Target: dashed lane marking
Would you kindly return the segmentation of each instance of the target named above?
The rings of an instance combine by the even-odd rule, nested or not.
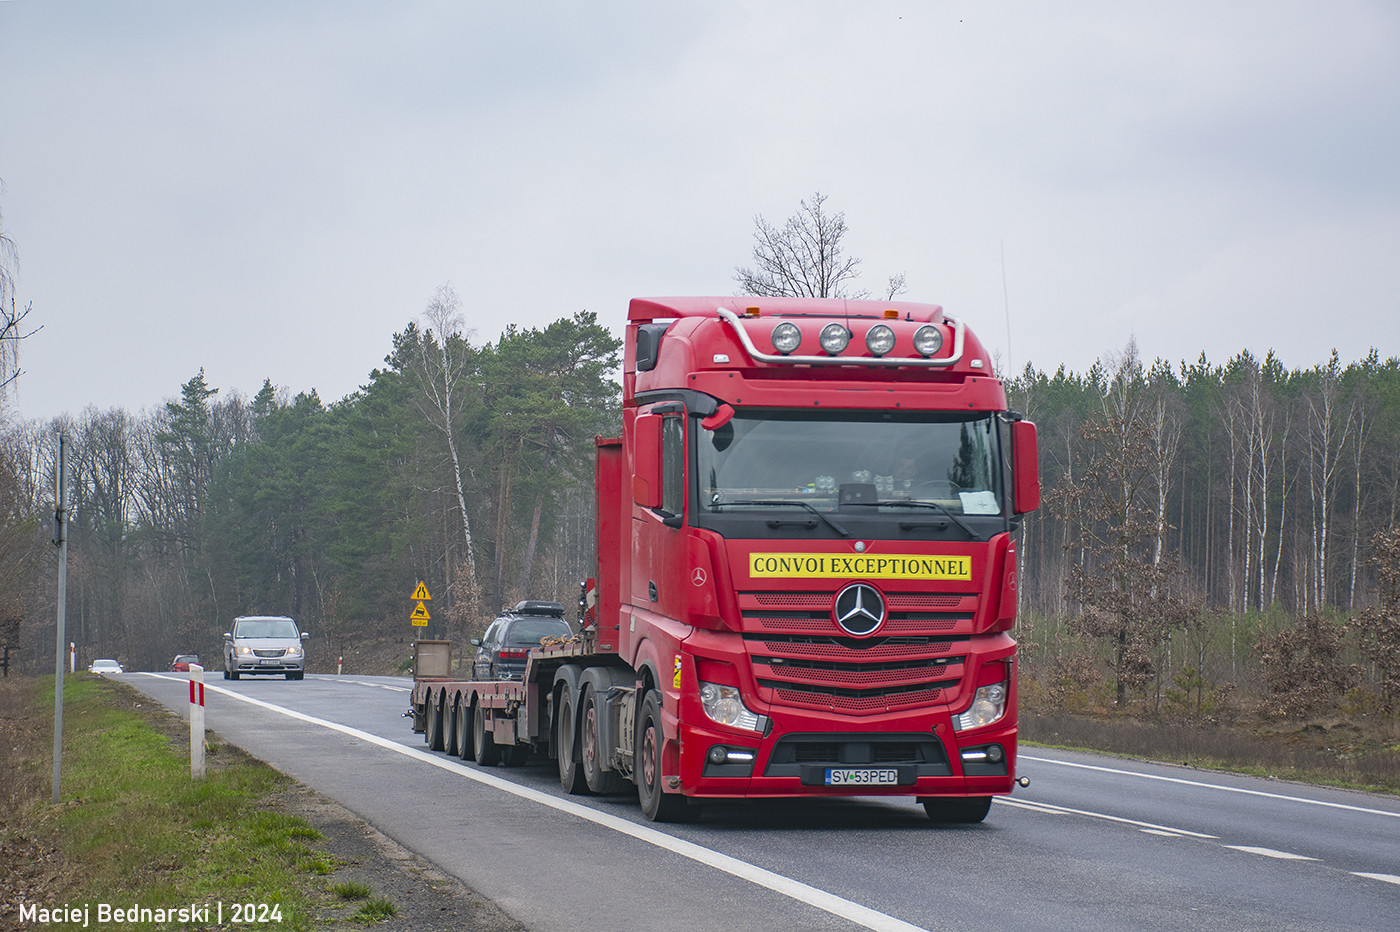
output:
[[[1298,861],[1317,861],[1317,858],[1263,847],[1249,846],[1225,845],[1223,847],[1230,849],[1276,859]]]

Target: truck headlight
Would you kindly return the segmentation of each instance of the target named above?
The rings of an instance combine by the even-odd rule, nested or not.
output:
[[[1005,681],[977,688],[973,701],[968,711],[954,718],[955,729],[959,731],[982,727],[993,723],[1002,718],[1006,711],[1007,687]]]
[[[736,687],[702,682],[699,693],[703,708],[707,716],[716,723],[726,726],[756,731],[761,730],[761,718],[744,705],[740,691]]]

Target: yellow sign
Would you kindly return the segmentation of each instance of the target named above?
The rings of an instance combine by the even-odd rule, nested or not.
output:
[[[411,600],[420,601],[430,601],[432,597],[429,593],[424,582],[419,581],[416,588],[411,596]]]
[[[426,627],[430,616],[423,602],[420,600],[411,615],[411,624],[414,626],[422,626]]]
[[[946,555],[790,553],[752,553],[749,559],[749,570],[752,577],[901,579],[951,580],[971,580],[971,558],[967,556]]]

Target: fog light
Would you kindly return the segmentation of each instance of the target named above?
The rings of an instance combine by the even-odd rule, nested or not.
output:
[[[850,339],[850,332],[842,325],[838,323],[833,323],[825,326],[820,333],[820,343],[824,351],[831,355],[837,355],[846,349]]]
[[[723,746],[712,746],[708,753],[708,758],[711,763],[716,764],[722,764],[726,762],[728,757],[728,749]]]
[[[774,348],[783,355],[788,355],[797,349],[801,341],[801,332],[797,326],[789,322],[784,322],[777,325],[772,332],[771,338]]]
[[[895,340],[895,335],[892,329],[886,325],[880,324],[873,327],[867,332],[866,341],[867,347],[873,355],[880,357],[884,356],[894,348]]]
[[[929,357],[933,356],[943,347],[943,334],[936,326],[926,325],[917,330],[913,339],[914,347],[922,356]]]
[[[992,763],[999,763],[1003,760],[1005,755],[1004,750],[1001,745],[991,745],[986,748],[987,760]]]

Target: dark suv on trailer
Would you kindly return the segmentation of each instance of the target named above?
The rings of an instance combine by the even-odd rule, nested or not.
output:
[[[540,646],[542,638],[567,639],[573,635],[573,629],[563,617],[565,607],[559,602],[528,600],[518,603],[513,610],[504,613],[493,621],[481,638],[473,638],[470,643],[478,648],[473,666],[473,680],[520,680],[523,675],[529,649]]]

